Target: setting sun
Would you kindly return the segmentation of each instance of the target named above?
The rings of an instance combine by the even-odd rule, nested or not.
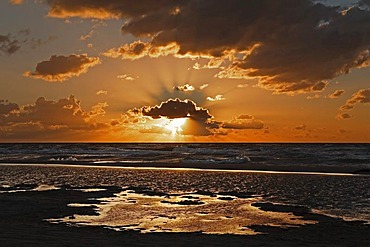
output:
[[[181,134],[179,133],[183,132],[182,126],[186,123],[187,118],[177,118],[175,119],[169,119],[167,123],[166,122],[164,126],[167,130],[171,131],[171,135]]]

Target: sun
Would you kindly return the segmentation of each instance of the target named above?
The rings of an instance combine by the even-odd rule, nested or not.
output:
[[[167,123],[165,123],[164,127],[171,132],[171,136],[172,135],[180,134],[183,130],[182,127],[186,122],[187,118],[176,118],[174,119],[169,119]]]

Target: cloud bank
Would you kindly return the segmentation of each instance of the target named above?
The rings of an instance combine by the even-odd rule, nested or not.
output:
[[[109,0],[105,1],[93,0],[89,1],[81,0],[44,0],[49,7],[49,16],[61,18],[75,17],[88,18],[122,18],[126,20],[121,32],[131,34],[137,37],[151,39],[149,43],[135,42],[107,52],[108,56],[119,56],[126,59],[137,59],[144,56],[174,55],[179,56],[200,56],[224,62],[223,66],[217,63],[220,70],[216,77],[227,78],[255,78],[259,80],[259,86],[280,93],[294,94],[299,93],[321,91],[325,89],[328,80],[349,72],[353,69],[369,66],[370,46],[370,12],[364,7],[369,5],[369,1],[361,1],[362,7],[355,6],[344,11],[338,7],[329,6],[309,0],[278,0],[274,1],[264,0],[223,0],[219,1],[205,0],[173,1],[169,0],[149,1]]]

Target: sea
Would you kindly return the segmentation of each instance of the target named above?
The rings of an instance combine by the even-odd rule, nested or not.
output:
[[[108,226],[115,230],[123,229],[118,219],[112,220],[112,216],[107,217],[107,212],[112,213],[112,208],[122,213],[131,210],[131,214],[125,218],[125,227],[139,226],[142,231],[156,231],[160,227],[148,224],[157,218],[150,214],[161,215],[162,206],[167,205],[166,224],[179,231],[186,231],[185,220],[191,215],[198,215],[202,221],[233,220],[240,225],[235,219],[241,215],[241,205],[252,205],[259,202],[307,207],[312,212],[352,221],[361,221],[365,224],[370,224],[370,144],[243,143],[25,143],[7,144],[0,144],[0,193],[15,193],[29,191],[57,190],[63,187],[73,188],[90,192],[103,190],[105,186],[117,186],[123,190],[114,197],[100,199],[102,203],[94,206],[100,216],[75,216],[63,219],[46,219],[53,223],[67,222],[72,225],[85,224]],[[214,219],[209,218],[212,206],[220,210],[225,206],[225,211],[235,215],[227,215]],[[71,202],[70,207],[88,207],[89,203],[84,205]],[[195,206],[201,207],[209,213],[194,212]],[[193,231],[204,231],[204,225],[200,225]],[[145,217],[149,219],[143,223],[134,221]],[[182,213],[184,220],[179,224]],[[140,207],[132,207],[136,202]],[[153,207],[148,211],[149,204]],[[109,212],[107,205],[111,207]]]

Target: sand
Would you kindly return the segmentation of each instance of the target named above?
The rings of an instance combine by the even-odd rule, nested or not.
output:
[[[275,204],[264,202],[251,202],[253,206],[267,213],[287,213],[306,221],[315,223],[284,227],[265,224],[248,225],[249,228],[259,233],[255,235],[215,234],[206,234],[201,232],[179,233],[167,232],[141,233],[137,230],[117,231],[106,229],[104,225],[96,226],[87,226],[70,224],[66,222],[50,223],[47,219],[60,219],[65,218],[73,221],[76,215],[98,216],[97,207],[92,205],[101,203],[101,201],[92,198],[109,198],[122,191],[121,187],[107,186],[96,188],[73,188],[66,186],[59,188],[46,188],[35,185],[23,184],[1,190],[8,192],[0,194],[0,246],[370,246],[370,230],[369,225],[356,221],[349,221],[313,213],[306,207]],[[93,206],[77,207],[69,207],[69,203],[80,204],[90,204]],[[147,197],[156,195],[147,193]],[[229,200],[226,195],[223,200]]]

